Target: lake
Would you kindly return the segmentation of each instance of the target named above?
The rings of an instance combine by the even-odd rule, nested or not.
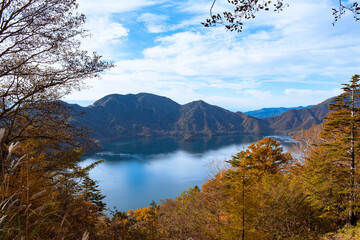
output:
[[[97,152],[86,155],[81,163],[82,167],[102,158],[104,161],[102,164],[91,170],[90,175],[92,179],[97,180],[102,193],[107,196],[104,201],[109,209],[113,209],[114,205],[120,211],[145,207],[149,205],[153,199],[157,203],[161,203],[161,199],[173,198],[181,194],[181,192],[196,185],[200,187],[211,175],[211,171],[209,165],[210,162],[217,162],[221,165],[225,160],[229,160],[235,154],[251,143],[263,138],[261,136],[246,135],[242,136],[227,136],[205,137],[190,142],[186,142],[181,139],[173,137],[145,138],[140,138],[114,141],[102,143],[103,149]],[[281,142],[285,147],[293,141],[289,136],[272,136]]]

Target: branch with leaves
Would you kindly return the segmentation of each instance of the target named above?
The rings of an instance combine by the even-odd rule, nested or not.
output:
[[[336,21],[340,20],[341,16],[343,15],[348,11],[352,13],[356,21],[360,20],[360,7],[357,1],[349,5],[347,5],[343,4],[342,0],[339,0],[339,5],[338,9],[334,8],[332,9],[333,11],[334,20],[333,25],[334,25]]]
[[[243,21],[247,19],[252,19],[256,17],[256,13],[262,10],[264,11],[268,11],[272,10],[276,12],[282,11],[287,5],[283,0],[270,1],[260,0],[228,0],[228,3],[234,5],[234,8],[232,12],[226,11],[221,14],[214,14],[212,12],[216,2],[216,0],[214,0],[210,9],[210,18],[205,21],[206,22],[201,23],[206,27],[216,26],[217,24],[224,25],[227,30],[231,31],[242,32],[243,28]]]
[[[80,39],[87,36],[87,32],[83,27],[85,20],[85,16],[77,12],[77,5],[76,0],[5,0],[0,2],[0,127],[7,129],[4,141],[9,142],[17,135],[8,137],[9,133],[22,131],[19,127],[19,122],[25,121],[24,127],[33,126],[33,120],[39,117],[38,113],[42,111],[39,107],[47,105],[52,101],[57,101],[74,90],[80,90],[84,85],[83,81],[90,78],[98,77],[101,72],[113,66],[113,64],[102,60],[98,54],[80,50]],[[27,119],[23,117],[18,118],[31,110],[31,114],[27,114]]]
[[[233,11],[226,11],[221,14],[214,14],[213,11],[216,1],[217,0],[213,0],[212,4],[210,8],[210,18],[206,19],[206,21],[201,23],[206,27],[213,27],[219,25],[223,25],[226,30],[238,32],[242,32],[243,30],[244,20],[252,19],[256,17],[257,12],[262,11],[269,11],[280,12],[284,10],[289,4],[284,0],[242,0],[227,0],[228,3],[232,5]],[[353,3],[348,5],[339,0],[339,8],[333,8],[334,22],[333,24],[341,18],[347,11],[351,12],[356,20],[360,20],[360,8],[358,2]]]

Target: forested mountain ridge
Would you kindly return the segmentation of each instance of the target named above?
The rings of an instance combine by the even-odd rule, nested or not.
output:
[[[266,125],[260,119],[254,118],[250,118],[244,114],[237,114],[219,107],[205,103],[204,101],[196,101],[183,105],[177,103],[168,98],[146,93],[121,95],[117,94],[108,95],[97,101],[93,105],[86,107],[81,107],[77,105],[72,105],[77,112],[83,112],[83,114],[75,117],[75,120],[93,130],[94,130],[94,137],[98,139],[111,139],[132,137],[159,136],[169,135],[182,136],[216,135],[252,133],[261,134],[268,132]],[[255,125],[258,127],[249,129],[246,125]]]
[[[177,129],[178,130],[185,134],[203,135],[222,134],[231,134],[252,133],[259,134],[267,132],[267,128],[263,126],[256,128],[248,128],[243,124],[247,121],[249,121],[247,116],[240,115],[224,109],[217,106],[211,105],[203,101],[195,101],[190,103],[183,105],[180,110],[181,113],[176,125]],[[257,125],[258,119],[254,119],[249,120],[253,122],[253,125]]]
[[[299,110],[293,109],[288,111],[284,113],[279,116],[275,116],[265,119],[269,125],[269,128],[273,130],[275,134],[276,133],[287,133],[296,131],[304,129],[309,129],[311,126],[319,124],[323,122],[325,117],[329,111],[329,104],[334,101],[332,97],[316,105],[309,108],[297,109]]]
[[[289,111],[293,109],[297,110],[301,109],[308,108],[312,107],[314,105],[310,105],[305,107],[301,106],[290,108],[281,107],[275,108],[263,108],[258,110],[243,112],[246,114],[254,117],[263,119],[275,116],[278,116],[285,112]]]
[[[94,131],[94,137],[101,140],[135,137],[155,136],[174,135],[172,136],[194,137],[204,135],[256,134],[288,133],[296,130],[307,129],[312,126],[322,122],[328,111],[329,104],[332,100],[330,99],[323,102],[310,108],[293,109],[284,113],[279,116],[275,116],[264,119],[254,117],[241,112],[232,112],[217,106],[211,105],[203,101],[194,101],[187,104],[181,105],[168,98],[147,93],[140,93],[138,94],[129,94],[125,95],[115,94],[108,95],[100,99],[93,104],[87,107],[81,107],[78,105],[70,105],[78,112],[83,112],[82,115],[74,117],[74,120]]]
[[[100,99],[90,106],[85,108],[77,106],[77,110],[85,113],[75,118],[82,124],[95,131],[94,136],[100,139],[105,139],[122,138],[140,136],[165,135],[173,131],[174,125],[180,114],[180,105],[170,99],[150,94],[145,94],[141,93],[136,95],[131,94],[125,95],[112,94]]]

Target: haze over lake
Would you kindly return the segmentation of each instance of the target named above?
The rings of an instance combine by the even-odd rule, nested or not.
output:
[[[200,186],[208,179],[211,174],[209,170],[209,162],[214,160],[218,161],[222,161],[230,159],[232,155],[240,151],[245,146],[262,138],[262,136],[250,135],[243,136],[226,136],[206,137],[200,138],[195,141],[185,142],[181,139],[173,137],[149,138],[140,138],[106,142],[102,143],[103,149],[97,152],[89,154],[83,159],[82,166],[87,165],[96,160],[104,159],[104,163],[98,166],[90,172],[90,176],[94,179],[98,181],[102,193],[106,195],[105,201],[109,210],[116,206],[117,210],[124,211],[148,206],[153,200],[160,204],[161,199],[173,198],[181,194],[181,192],[196,185]],[[285,145],[292,139],[286,136],[274,136]]]

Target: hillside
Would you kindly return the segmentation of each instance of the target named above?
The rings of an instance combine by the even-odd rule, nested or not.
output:
[[[136,95],[131,94],[125,95],[114,94],[106,96],[88,107],[79,109],[85,113],[81,116],[76,118],[76,120],[85,125],[90,129],[94,130],[94,136],[99,139],[107,139],[142,136],[165,135],[174,130],[174,123],[178,120],[180,112],[180,105],[170,99],[150,94],[141,93]]]
[[[286,133],[302,129],[307,129],[313,125],[321,123],[328,110],[330,99],[309,108],[293,109],[282,114],[264,119],[257,118],[240,112],[232,112],[217,106],[211,105],[203,101],[196,101],[183,105],[181,105],[168,98],[146,93],[140,93],[135,95],[131,94],[124,95],[114,94],[103,97],[90,106],[86,107],[81,107],[77,105],[70,105],[78,112],[83,112],[83,115],[75,117],[73,120],[87,126],[90,129],[94,130],[93,136],[99,140],[135,137],[156,136],[172,135],[190,138],[203,135],[259,134]]]
[[[277,108],[264,108],[257,110],[245,112],[244,113],[251,116],[258,118],[264,119],[269,117],[278,116],[285,112],[289,111],[293,109],[297,110],[307,108],[314,106],[312,105],[304,107],[302,106],[290,108],[281,107]]]
[[[267,133],[267,127],[250,128],[245,125],[246,122],[253,122],[249,125],[259,125],[259,119],[253,118],[250,121],[247,116],[245,116],[231,112],[222,108],[208,104],[203,101],[195,101],[182,106],[180,113],[180,117],[176,124],[176,130],[183,133],[199,135],[226,134],[230,134],[253,133],[257,134],[262,133]]]
[[[279,116],[275,116],[265,119],[268,124],[270,129],[275,133],[279,133],[283,134],[310,128],[311,126],[319,124],[323,122],[323,118],[325,117],[329,110],[329,104],[333,101],[332,98],[321,103],[316,105],[309,108],[297,109],[299,110],[293,109],[284,113]]]

